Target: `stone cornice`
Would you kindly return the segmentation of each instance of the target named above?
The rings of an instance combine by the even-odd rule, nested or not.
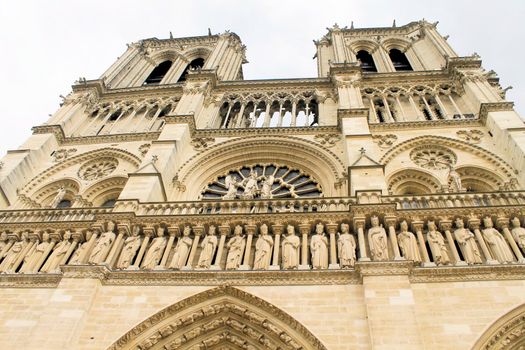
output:
[[[492,112],[509,111],[513,111],[514,104],[513,102],[503,101],[503,102],[481,103],[480,108],[479,114],[479,118],[483,124],[484,125],[486,124],[486,120],[488,116],[488,113]]]
[[[448,57],[447,60],[446,68],[449,72],[453,72],[456,69],[477,69],[481,68],[481,61],[478,57],[472,56],[465,57]]]
[[[216,34],[217,35],[194,36],[190,37],[172,38],[163,39],[153,38],[149,38],[141,40],[136,44],[142,44],[146,47],[151,47],[155,48],[167,46],[186,44],[209,44],[217,42],[220,36]],[[240,38],[236,34],[232,33],[231,34],[240,40]]]
[[[504,265],[488,265],[466,266],[445,266],[425,268],[416,268],[412,269],[409,278],[412,283],[450,282],[477,281],[512,280],[521,280],[525,279],[525,265],[510,264]]]
[[[339,30],[347,36],[357,36],[359,37],[367,35],[404,34],[408,34],[423,27],[426,24],[430,25],[431,24],[424,21],[414,21],[405,25],[397,27],[381,27],[359,28],[343,28]]]
[[[482,126],[481,120],[477,119],[455,119],[424,121],[409,121],[405,122],[385,123],[370,123],[369,126],[371,131],[379,132],[384,131],[401,130],[408,129],[412,130],[419,129],[440,128],[444,128],[471,127]]]
[[[62,278],[62,274],[58,273],[59,274],[0,274],[0,288],[56,288]]]
[[[97,96],[102,100],[121,98],[133,98],[141,97],[146,98],[164,96],[181,96],[183,92],[182,89],[184,85],[183,83],[168,84],[150,85],[132,87],[122,88],[108,88],[102,79],[98,79],[96,80],[89,80],[84,83],[79,83],[72,85],[73,92],[81,92],[95,89],[97,92]]]

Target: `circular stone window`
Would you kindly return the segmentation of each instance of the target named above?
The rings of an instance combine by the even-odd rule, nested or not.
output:
[[[438,146],[430,145],[428,146],[423,146],[414,148],[410,153],[410,157],[413,162],[419,166],[423,168],[434,170],[438,170],[447,169],[456,163],[457,159],[456,155],[449,149],[444,147]]]
[[[108,157],[91,161],[86,163],[79,169],[78,174],[79,178],[88,181],[93,181],[107,176],[113,172],[117,168],[118,164],[118,160],[114,158]]]

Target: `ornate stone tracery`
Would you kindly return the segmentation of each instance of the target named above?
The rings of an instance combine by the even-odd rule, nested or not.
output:
[[[431,145],[432,146],[420,146],[413,149],[410,153],[410,157],[414,163],[418,165],[423,168],[434,170],[439,170],[446,169],[455,164],[457,160],[457,156],[450,149],[443,147]]]
[[[115,171],[118,165],[118,160],[115,158],[106,157],[108,158],[97,159],[82,165],[78,172],[78,176],[82,179],[88,181],[92,181],[97,180],[110,174]]]

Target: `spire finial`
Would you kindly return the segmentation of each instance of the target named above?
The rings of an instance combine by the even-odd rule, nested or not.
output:
[[[351,21],[351,29],[354,29],[354,23],[355,22]]]
[[[170,39],[173,39],[173,35],[171,31],[170,32]]]
[[[208,36],[212,36],[211,30],[212,29],[208,28]]]
[[[394,27],[395,29],[396,25],[396,21],[394,18],[392,27]]]

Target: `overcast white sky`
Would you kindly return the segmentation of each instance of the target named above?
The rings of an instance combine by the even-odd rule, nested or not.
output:
[[[30,127],[41,124],[58,108],[61,94],[65,95],[71,90],[70,85],[80,76],[90,79],[98,78],[126,49],[125,44],[149,37],[167,38],[171,30],[175,37],[206,35],[209,26],[214,34],[228,29],[237,33],[248,47],[247,57],[250,62],[244,66],[245,79],[315,77],[317,73],[313,56],[316,50],[311,40],[320,38],[335,22],[342,26],[349,25],[353,19],[355,27],[391,26],[394,18],[398,26],[424,18],[432,22],[439,21],[438,29],[442,35],[450,35],[449,42],[459,55],[480,54],[486,70],[493,69],[500,75],[502,86],[512,85],[515,89],[508,91],[507,98],[515,103],[521,115],[525,115],[525,26],[522,21],[525,14],[525,2],[520,0],[480,1],[455,0],[429,1],[370,1],[333,0],[310,1],[267,0],[263,1],[234,0],[206,1],[115,0],[63,1],[20,0],[12,1],[0,1],[0,122],[0,156],[10,149],[17,149],[31,133]]]

